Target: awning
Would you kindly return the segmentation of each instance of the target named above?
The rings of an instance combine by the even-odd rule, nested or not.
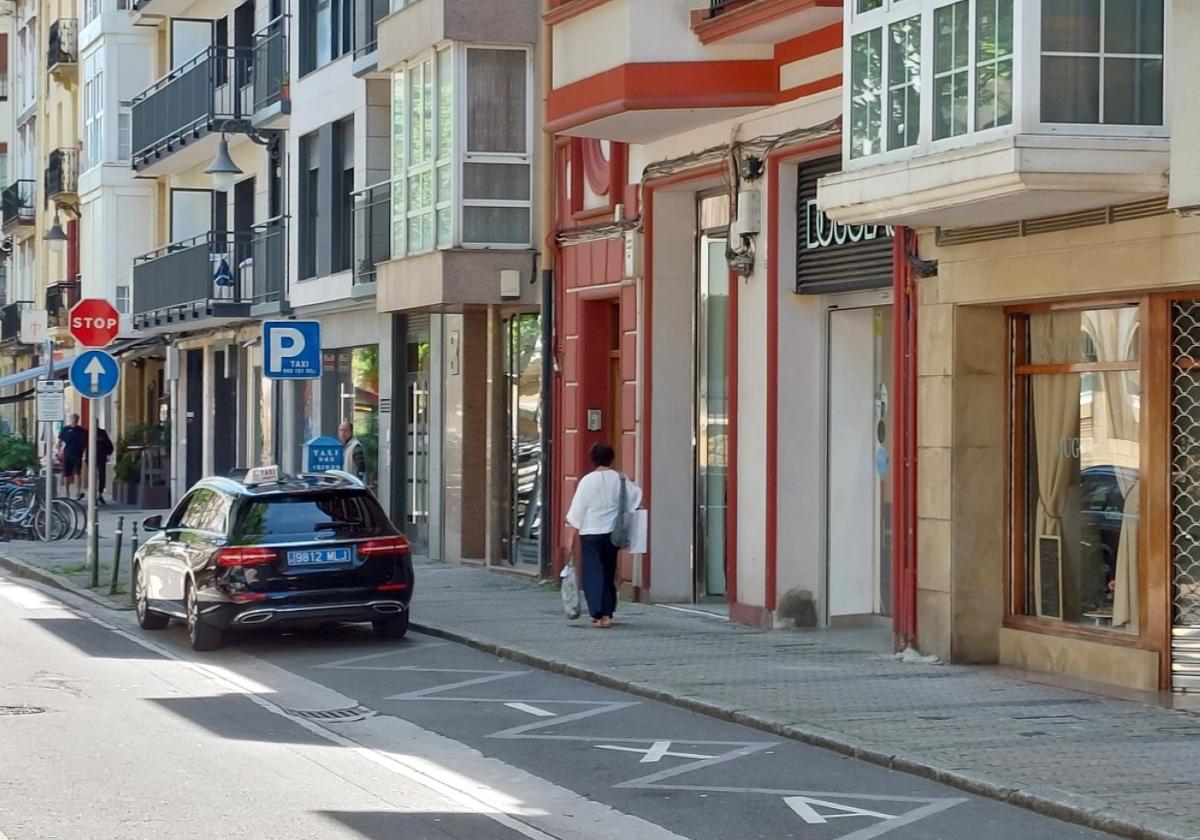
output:
[[[46,365],[42,364],[0,378],[0,391],[46,377]],[[150,337],[148,338],[134,338],[117,341],[105,348],[112,356],[118,356],[139,348],[163,343],[162,338]],[[65,379],[72,362],[80,350],[53,360],[54,379]]]

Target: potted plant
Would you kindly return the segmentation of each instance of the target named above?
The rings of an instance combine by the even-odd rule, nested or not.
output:
[[[167,426],[157,423],[141,423],[128,427],[123,435],[119,437],[116,445],[114,471],[114,481],[121,485],[115,496],[127,504],[139,505],[139,491],[143,475],[143,461],[154,448],[164,446],[170,441]],[[151,481],[148,487],[141,489],[141,496],[152,498],[157,504],[165,493],[169,501],[169,488],[165,486],[165,482]],[[160,503],[152,506],[167,506]]]
[[[290,78],[288,72],[285,71],[280,77],[280,83],[281,99],[284,101],[290,101]]]

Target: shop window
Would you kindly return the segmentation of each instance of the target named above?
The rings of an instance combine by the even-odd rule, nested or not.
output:
[[[1141,461],[1141,362],[1138,342],[1140,311],[1136,305],[1098,309],[1037,312],[1015,316],[1012,326],[1015,366],[1013,430],[1015,555],[1012,579],[1013,614],[1050,621],[1136,633],[1139,629],[1139,512]]]
[[[323,374],[320,381],[321,395],[321,435],[337,437],[341,423],[350,423],[353,435],[362,446],[365,459],[365,481],[369,487],[376,490],[378,479],[379,426],[379,358],[378,345],[367,345],[356,347],[325,350],[323,354]]]

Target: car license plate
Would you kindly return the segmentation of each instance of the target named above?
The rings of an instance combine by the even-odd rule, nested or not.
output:
[[[332,549],[317,549],[289,551],[287,557],[289,566],[316,566],[342,564],[350,563],[351,557],[349,548],[336,548]]]

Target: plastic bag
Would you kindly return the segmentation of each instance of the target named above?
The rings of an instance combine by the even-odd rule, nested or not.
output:
[[[579,589],[576,577],[573,559],[569,558],[560,573],[561,584],[560,589],[565,616],[569,620],[578,619],[582,612]]]

